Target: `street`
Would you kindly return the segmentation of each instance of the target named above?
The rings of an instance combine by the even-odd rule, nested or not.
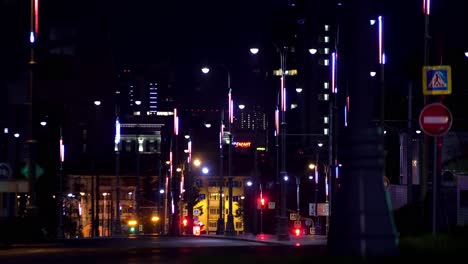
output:
[[[16,245],[11,248],[0,250],[0,263],[137,263],[211,263],[215,262],[258,263],[287,263],[304,263],[309,257],[325,256],[325,246],[323,242],[302,244],[293,240],[286,243],[275,243],[266,239],[236,239],[209,237],[174,237],[142,236],[144,237],[84,239],[65,240],[59,243],[31,245]]]

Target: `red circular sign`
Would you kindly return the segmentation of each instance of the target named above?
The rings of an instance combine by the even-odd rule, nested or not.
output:
[[[430,136],[441,136],[445,134],[450,130],[452,123],[452,116],[450,110],[441,103],[433,103],[425,106],[422,110],[419,117],[419,122],[420,126],[424,133]]]

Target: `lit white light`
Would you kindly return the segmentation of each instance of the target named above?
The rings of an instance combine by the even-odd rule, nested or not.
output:
[[[320,142],[316,145],[318,145],[318,147],[322,147],[323,145],[324,144]]]
[[[30,32],[30,38],[29,36],[30,43],[34,43],[35,41],[35,39],[34,32]]]
[[[204,174],[208,174],[209,173],[209,169],[207,167],[203,167],[205,168],[202,168],[202,173]]]
[[[211,128],[211,124],[209,123],[205,123],[205,127],[207,128]]]
[[[4,128],[4,133],[7,134],[9,133],[9,129],[8,128]]]
[[[240,104],[238,105],[239,109],[243,110],[244,108],[245,110],[245,105],[244,104]]]
[[[208,67],[204,67],[200,70],[205,74],[209,73],[210,69]]]
[[[141,101],[140,100],[136,100],[138,101],[135,101],[136,106],[137,105],[141,105]]]
[[[421,130],[416,130],[416,134],[420,134],[421,132]]]
[[[388,131],[384,130],[384,134],[387,134],[387,132]]]
[[[466,52],[464,53],[465,57],[467,57],[468,59],[468,52]]]
[[[283,177],[284,181],[288,181],[289,177],[287,175]]]
[[[252,186],[253,183],[251,182],[253,181],[247,181],[246,185],[247,183],[247,186],[251,187],[249,186]]]
[[[296,88],[296,92],[299,93],[300,93],[304,90],[301,88]]]
[[[256,54],[260,51],[259,50],[258,48],[250,48],[250,52],[255,55]]]
[[[14,136],[15,138],[19,138],[20,134],[19,133],[15,133]]]
[[[95,103],[94,104],[97,106],[101,105],[101,101],[97,100],[93,102]]]
[[[371,77],[375,77],[376,76],[376,72],[375,71],[371,71],[370,74]]]
[[[313,176],[311,175],[310,175],[307,177],[311,180],[313,180]]]
[[[190,137],[190,135],[185,135],[185,137],[184,135],[185,139],[189,139]]]
[[[374,25],[376,22],[376,20],[375,19],[371,19],[370,21],[370,25]]]
[[[47,122],[45,121],[41,121],[40,124],[42,126],[46,126],[47,124]]]
[[[197,159],[195,160],[194,160],[193,164],[195,165],[193,166],[199,167],[201,165],[201,161]]]
[[[164,194],[165,193],[164,189],[160,189],[159,192],[160,194]]]
[[[309,51],[309,53],[313,55],[317,53],[317,49],[313,48],[310,48]]]
[[[74,197],[75,196],[71,193],[67,193],[69,194],[66,196],[70,197]]]

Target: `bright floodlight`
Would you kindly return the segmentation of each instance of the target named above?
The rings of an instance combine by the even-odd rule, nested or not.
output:
[[[41,121],[40,124],[42,126],[46,126],[47,124],[47,122],[45,121]]]
[[[289,177],[286,175],[283,177],[284,181],[288,181]]]
[[[313,55],[317,53],[317,49],[313,48],[310,48],[309,51],[309,53]]]
[[[250,52],[255,55],[256,54],[260,51],[259,50],[258,48],[250,48]]]
[[[370,21],[370,25],[374,25],[376,22],[376,20],[375,19],[371,19]]]
[[[468,52],[466,52],[464,53],[465,57],[468,57]]]
[[[371,77],[375,77],[376,73],[375,71],[371,71],[370,74]]]
[[[210,69],[208,67],[204,67],[200,70],[205,74],[209,73]]]
[[[252,184],[252,181],[248,180],[250,181],[247,181],[246,185],[247,183],[247,186],[250,186],[248,187],[252,186],[253,182]]]
[[[316,145],[318,145],[318,147],[322,147],[323,145],[324,144],[320,142]]]
[[[311,169],[315,169],[315,164],[312,163],[308,165],[308,168]]]
[[[208,174],[209,173],[209,169],[207,167],[203,167],[202,169],[202,173],[204,174]]]
[[[160,194],[164,194],[165,190],[164,192],[164,189],[160,189],[159,192]]]
[[[301,93],[303,89],[301,88],[296,88],[296,92],[299,93]]]
[[[97,100],[93,102],[95,103],[94,104],[97,106],[101,105],[101,101]]]
[[[212,127],[211,126],[211,123],[205,123],[205,127],[208,128]]]
[[[19,138],[20,134],[19,133],[15,133],[14,136],[15,138]]]
[[[416,130],[416,134],[420,134],[421,132],[421,130]]]
[[[185,139],[189,139],[190,137],[190,135],[185,135],[185,137],[184,135]]]
[[[240,110],[241,108],[241,110],[245,108],[245,105],[244,104],[239,104],[238,106]]]
[[[136,106],[137,105],[141,105],[141,101],[140,100],[136,100],[138,101],[135,101]]]
[[[195,159],[193,162],[193,164],[195,167],[199,167],[201,165],[201,161],[199,159]]]

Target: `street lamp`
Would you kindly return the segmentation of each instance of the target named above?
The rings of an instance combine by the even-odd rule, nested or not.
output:
[[[289,178],[286,169],[286,74],[286,60],[288,48],[287,46],[279,47],[274,44],[279,52],[280,58],[280,84],[278,109],[275,112],[275,116],[276,136],[279,137],[279,141],[277,145],[280,149],[281,153],[277,153],[279,162],[277,178],[277,182],[280,186],[279,194],[278,194],[280,201],[280,211],[277,220],[277,238],[281,241],[286,241],[290,240],[288,229],[288,221],[286,205],[286,182]],[[310,50],[311,54],[315,54],[317,50]]]
[[[228,129],[229,133],[228,152],[228,214],[225,231],[225,235],[231,236],[235,235],[234,223],[233,208],[233,198],[232,200],[233,192],[233,186],[232,163],[232,143],[233,135],[232,131],[233,115],[233,106],[234,104],[232,99],[231,78],[230,72],[228,68],[223,64],[220,65],[225,69],[227,74],[228,102]],[[202,72],[206,74],[211,70],[207,67],[203,67]]]

